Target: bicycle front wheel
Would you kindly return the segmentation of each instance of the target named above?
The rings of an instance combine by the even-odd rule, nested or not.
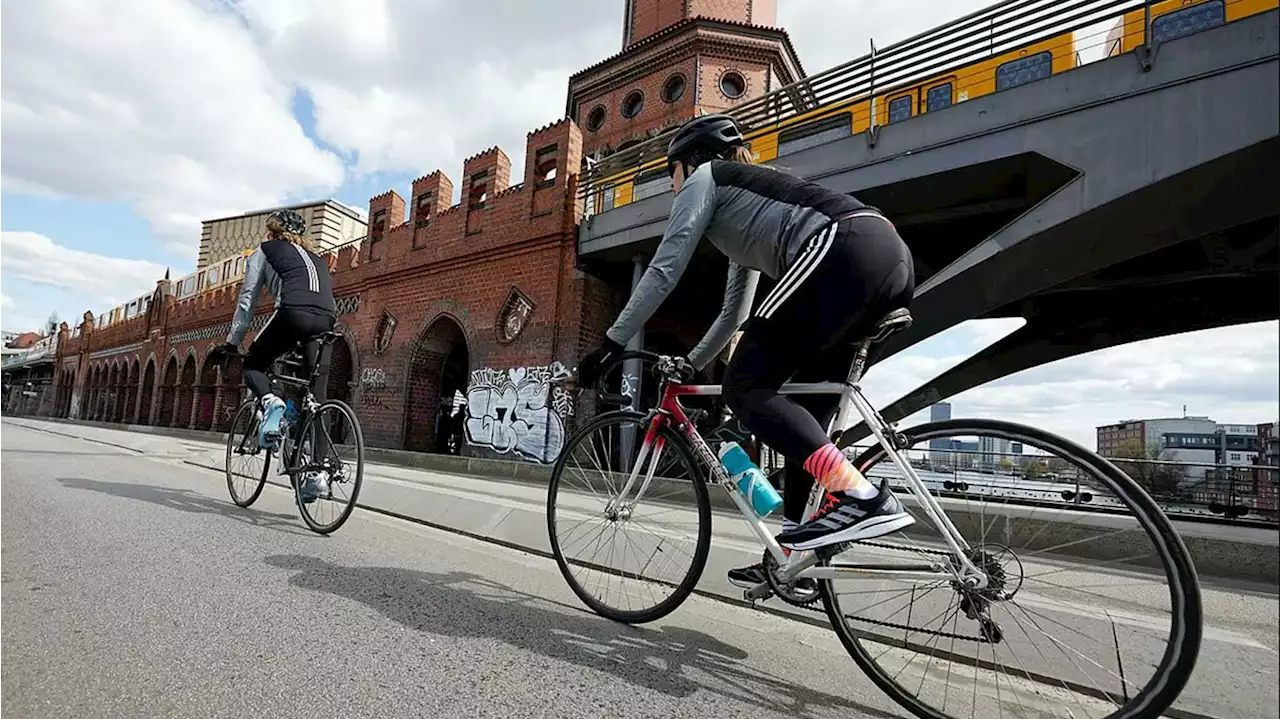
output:
[[[297,438],[298,470],[293,482],[296,500],[304,521],[310,529],[321,534],[331,533],[343,525],[356,506],[363,479],[364,447],[361,429],[354,411],[345,403],[339,400],[327,400],[319,405],[302,426]],[[325,495],[310,502],[303,502],[301,490],[310,472],[319,472],[326,478],[327,488]]]
[[[257,500],[265,486],[270,467],[271,452],[259,446],[258,433],[260,418],[257,412],[257,403],[253,400],[246,400],[239,408],[232,421],[228,434],[225,458],[225,476],[231,498],[236,505],[247,508]]]
[[[1074,442],[1031,427],[1001,421],[956,418],[905,429],[906,449],[899,451],[967,544],[964,556],[987,575],[987,587],[971,589],[948,577],[929,579],[852,574],[856,580],[822,579],[820,585],[824,606],[835,631],[856,663],[880,689],[916,716],[926,719],[981,718],[1006,714],[1131,719],[1155,718],[1170,706],[1187,683],[1197,659],[1202,631],[1200,589],[1192,561],[1171,523],[1143,489],[1116,466]],[[961,563],[916,495],[901,498],[917,522],[902,533],[852,545],[852,550],[822,563],[838,566],[852,561],[925,560],[955,569]],[[854,463],[871,480],[904,491],[910,482],[878,443],[862,453]]]
[[[709,554],[711,515],[703,468],[697,462],[687,439],[663,423],[646,442],[651,420],[626,410],[606,413],[592,419],[568,440],[555,463],[548,493],[547,516],[550,545],[561,572],[576,595],[595,612],[615,621],[631,624],[653,621],[670,613],[686,599],[698,581]]]

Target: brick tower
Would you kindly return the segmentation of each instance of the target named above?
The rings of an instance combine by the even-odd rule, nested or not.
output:
[[[583,153],[597,159],[635,144],[701,112],[724,111],[802,78],[804,71],[786,33],[776,24],[776,0],[625,0],[622,52],[573,75],[569,80],[567,112],[583,130]]]

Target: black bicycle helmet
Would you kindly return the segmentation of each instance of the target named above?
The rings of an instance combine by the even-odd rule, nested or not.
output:
[[[676,132],[669,145],[667,155],[668,175],[674,172],[674,163],[679,160],[690,171],[709,159],[721,157],[728,149],[746,144],[736,119],[724,114],[711,114],[695,118],[684,125]]]
[[[300,214],[291,209],[283,209],[272,212],[267,219],[268,228],[274,225],[286,232],[296,235],[300,235],[304,233],[306,228],[306,223]]]

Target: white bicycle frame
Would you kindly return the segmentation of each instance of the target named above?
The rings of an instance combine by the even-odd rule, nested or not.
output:
[[[778,564],[777,579],[785,585],[803,576],[818,579],[853,578],[858,575],[917,580],[959,580],[973,588],[985,588],[987,576],[971,562],[967,554],[970,547],[909,463],[902,458],[889,436],[893,431],[862,393],[859,383],[871,342],[865,340],[859,349],[846,382],[797,383],[783,384],[780,394],[839,394],[837,412],[828,428],[828,436],[834,436],[831,427],[839,427],[841,432],[851,427],[854,415],[860,416],[907,482],[907,486],[945,541],[956,561],[954,566],[945,561],[914,564],[852,564],[834,563],[815,568],[818,558],[815,550],[792,551],[788,556],[706,442],[690,423],[682,430],[716,483],[725,489],[745,521]],[[646,438],[613,507],[616,511],[626,512],[639,501],[651,483],[662,452],[661,446],[655,451],[635,499],[624,503],[654,445]],[[722,390],[719,385],[683,385],[679,396],[719,396]],[[824,493],[821,486],[815,482],[808,499],[804,517],[811,517],[817,510]],[[771,592],[767,582],[746,591],[747,599],[763,598]]]

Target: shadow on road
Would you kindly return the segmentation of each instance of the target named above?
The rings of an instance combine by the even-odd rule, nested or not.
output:
[[[680,698],[705,690],[771,710],[806,717],[846,717],[852,715],[895,719],[899,716],[837,696],[794,685],[739,662],[749,656],[742,650],[704,633],[675,626],[636,627],[615,623],[578,609],[553,610],[553,602],[468,572],[439,574],[393,567],[349,567],[302,555],[273,555],[264,559],[268,565],[297,572],[288,580],[295,587],[333,594],[367,605],[408,628],[436,636],[491,638],[542,656],[609,673],[635,685]],[[852,663],[832,669],[852,677]]]
[[[295,515],[241,508],[233,504],[230,500],[220,501],[191,490],[123,482],[115,482],[78,478],[57,478],[60,483],[70,488],[94,491],[125,498],[149,502],[168,508],[192,513],[221,515],[254,526],[325,539],[328,535],[317,535],[301,525],[302,519]]]

